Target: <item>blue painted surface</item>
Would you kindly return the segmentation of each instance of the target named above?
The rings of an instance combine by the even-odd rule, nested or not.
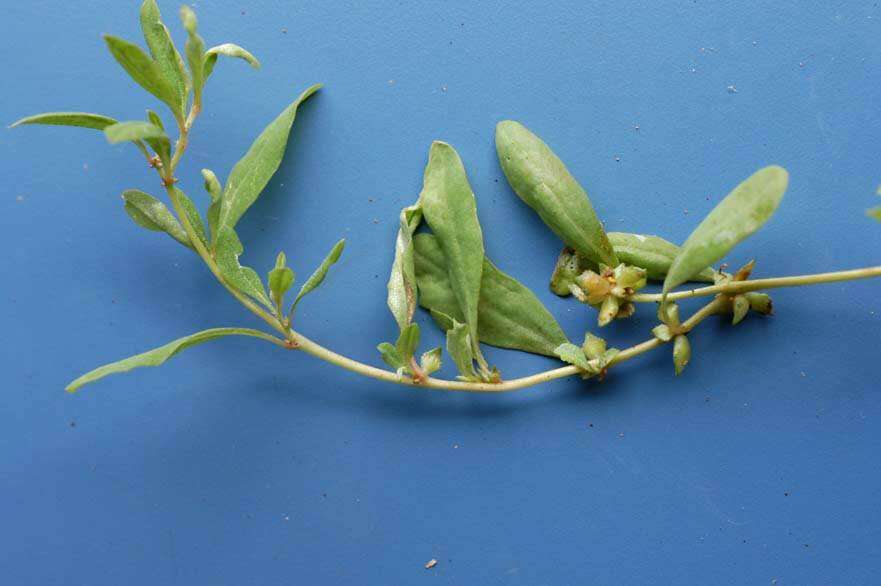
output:
[[[686,374],[674,381],[669,356],[659,351],[616,371],[603,386],[571,379],[509,396],[461,396],[382,385],[249,339],[230,339],[193,349],[164,367],[109,379],[71,398],[61,388],[82,371],[212,325],[260,326],[218,287],[193,256],[168,239],[132,226],[117,196],[124,188],[160,189],[131,147],[109,147],[97,132],[34,127],[0,132],[0,234],[3,274],[3,407],[0,411],[0,573],[4,584],[49,586],[75,584],[637,584],[642,583],[869,584],[881,570],[879,494],[881,282],[863,282],[775,292],[777,316],[749,319],[737,329],[712,322],[693,336],[694,359]],[[759,276],[820,271],[878,263],[881,229],[863,216],[880,181],[881,9],[876,2],[670,3],[497,2],[296,2],[240,0],[198,3],[201,29],[209,44],[238,41],[263,59],[259,73],[230,60],[219,64],[181,176],[184,189],[201,198],[197,170],[209,165],[223,178],[262,127],[306,85],[323,80],[328,87],[302,109],[282,171],[240,225],[248,264],[268,268],[280,247],[304,277],[341,235],[349,246],[320,293],[303,302],[298,326],[347,356],[378,363],[373,345],[396,334],[383,297],[398,209],[417,195],[429,142],[437,137],[455,144],[467,165],[491,258],[538,293],[576,340],[596,317],[545,289],[559,243],[509,191],[494,156],[494,122],[517,117],[545,138],[582,181],[610,229],[655,232],[680,241],[727,190],[765,163],[784,164],[793,177],[778,218],[733,254],[733,264],[757,257]],[[6,55],[0,117],[5,123],[36,111],[77,108],[133,119],[154,105],[112,64],[98,33],[138,38],[136,2],[11,2],[0,25],[0,54]],[[488,350],[508,378],[550,367],[547,359]],[[653,321],[650,308],[607,333],[619,347],[644,338]],[[182,38],[172,2],[161,2],[175,35]],[[441,338],[420,314],[432,345]]]

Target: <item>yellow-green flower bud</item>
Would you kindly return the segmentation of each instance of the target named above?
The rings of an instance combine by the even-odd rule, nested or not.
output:
[[[769,315],[773,313],[773,306],[771,297],[769,295],[762,293],[751,292],[744,295],[746,297],[752,310],[763,315]]]
[[[576,278],[582,271],[580,257],[575,251],[567,247],[562,250],[557,260],[550,282],[550,288],[552,292],[559,296],[567,296],[571,294],[570,286],[574,283]]]
[[[677,376],[681,374],[689,362],[691,357],[691,352],[690,343],[685,335],[677,335],[674,340],[673,357],[675,372]]]
[[[611,322],[617,315],[620,305],[619,299],[613,296],[608,296],[602,303],[599,313],[598,319],[598,323],[601,328]]]
[[[732,324],[736,325],[742,321],[746,316],[750,308],[750,303],[745,295],[736,295],[733,300],[732,305],[733,317]]]
[[[605,340],[588,332],[586,334],[582,349],[585,355],[589,359],[593,359],[601,357],[606,351],[607,345]]]

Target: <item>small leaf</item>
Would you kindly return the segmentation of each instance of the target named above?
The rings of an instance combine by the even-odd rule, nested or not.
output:
[[[159,127],[147,121],[130,121],[126,122],[120,122],[109,126],[104,129],[105,136],[111,144],[117,144],[122,142],[144,140],[154,140],[162,142],[169,143],[169,139],[165,132]]]
[[[100,367],[87,373],[70,383],[65,390],[72,393],[85,385],[100,379],[111,374],[122,373],[138,367],[153,366],[159,366],[184,349],[216,338],[233,335],[249,336],[264,339],[272,339],[268,335],[261,331],[244,328],[236,328],[229,327],[210,329],[181,338],[160,347],[138,355]]]
[[[165,133],[165,128],[160,116],[156,112],[152,110],[148,109],[147,112],[147,117],[148,121],[159,128]]]
[[[426,375],[430,375],[440,369],[442,365],[442,350],[439,346],[422,354],[420,361],[420,368]]]
[[[881,222],[881,205],[867,210],[867,215],[872,218],[880,222]]]
[[[107,127],[117,123],[117,120],[103,115],[81,112],[50,112],[29,116],[21,119],[10,125],[10,128],[25,125],[53,125],[79,127],[99,130],[103,130]]]
[[[378,345],[377,348],[381,355],[382,360],[400,376],[406,368],[406,365],[395,346],[387,342],[383,342]]]
[[[116,60],[136,83],[169,106],[178,118],[182,120],[183,112],[180,97],[176,89],[168,82],[158,64],[154,61],[138,46],[116,37],[105,34],[104,38],[111,53]]]
[[[568,342],[558,346],[554,351],[555,355],[565,362],[575,366],[585,372],[590,372],[592,368],[582,348],[574,344]]]
[[[202,244],[207,247],[207,238],[203,221],[200,214],[193,201],[182,191],[174,186],[173,191],[180,204],[189,223],[195,232]]]
[[[490,345],[552,356],[556,347],[568,340],[554,318],[532,292],[513,278],[496,268],[488,259],[484,259],[478,309],[479,313],[478,326],[481,341]],[[461,321],[463,315],[451,288],[445,258],[436,237],[430,234],[419,234],[414,237],[415,265],[420,305],[430,310],[443,329],[452,327],[448,320],[442,324],[435,315],[435,311]]]
[[[398,353],[407,364],[414,355],[419,344],[420,336],[420,330],[418,324],[411,323],[401,331],[399,336],[396,342],[396,346]]]
[[[227,181],[222,199],[220,212],[218,218],[218,229],[233,228],[244,213],[256,200],[278,168],[286,149],[289,133],[299,105],[319,89],[322,85],[318,84],[307,89],[271,123],[266,128],[254,142],[245,156],[236,163]]]
[[[185,231],[171,211],[160,201],[147,193],[137,190],[127,190],[122,195],[125,205],[125,210],[135,223],[148,230],[164,232],[188,248],[193,248]]]
[[[617,267],[619,261],[587,194],[563,163],[541,139],[518,122],[508,120],[497,123],[495,139],[499,162],[512,188],[518,196],[538,214],[549,228],[569,246],[594,263]]]
[[[206,80],[212,73],[219,55],[242,59],[249,63],[254,69],[260,69],[260,63],[252,54],[243,48],[235,44],[230,43],[226,43],[211,48],[205,53],[204,74]]]
[[[345,240],[343,239],[336,243],[330,252],[301,288],[292,305],[290,312],[292,315],[297,305],[302,298],[320,285],[324,280],[330,267],[338,261],[345,247]]]
[[[207,218],[212,240],[212,246],[216,238],[217,225],[221,206],[222,192],[222,187],[216,175],[209,169],[200,170],[204,180],[204,187],[212,199],[207,211]]]
[[[416,203],[401,210],[399,221],[399,227],[395,244],[395,255],[389,279],[387,285],[387,304],[401,331],[411,322],[417,303],[417,286],[414,263],[413,242],[413,233],[422,221],[422,210],[420,204]]]
[[[737,244],[758,230],[773,214],[785,193],[788,183],[788,173],[780,166],[769,166],[760,170],[739,185],[717,205],[688,238],[672,265],[664,283],[663,292],[668,292],[691,278],[706,267],[714,264],[723,257]]]
[[[283,303],[284,296],[294,283],[295,277],[293,270],[286,266],[286,256],[284,252],[280,252],[277,257],[275,267],[268,273],[268,283],[272,300],[279,306]]]
[[[204,67],[205,49],[205,45],[203,40],[197,32],[197,19],[195,13],[189,6],[183,5],[180,9],[180,14],[181,20],[188,33],[188,38],[185,45],[185,54],[187,59],[194,96],[194,103],[201,104],[201,96],[205,80]]]
[[[478,342],[478,308],[484,257],[484,248],[481,229],[477,215],[475,198],[468,181],[463,164],[456,151],[446,143],[435,141],[430,147],[429,160],[424,173],[423,187],[420,197],[426,221],[433,231],[444,254],[450,286],[469,332],[475,353],[479,355]]]
[[[454,320],[452,326],[447,332],[447,350],[456,365],[462,379],[470,381],[481,380],[474,368],[473,359],[474,361],[473,346],[467,325]]]
[[[173,89],[177,98],[176,106],[182,113],[186,106],[187,92],[187,81],[182,59],[171,38],[168,29],[162,21],[160,12],[155,0],[144,0],[141,6],[140,15],[140,22],[144,37],[151,54],[163,76]]]
[[[254,270],[240,265],[239,258],[243,251],[243,246],[235,231],[231,228],[227,227],[220,230],[216,239],[216,260],[222,275],[229,284],[245,294],[267,305],[271,306],[260,278]]]

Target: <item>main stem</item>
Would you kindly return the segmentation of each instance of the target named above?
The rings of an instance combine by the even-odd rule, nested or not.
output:
[[[354,373],[379,380],[409,386],[451,391],[497,393],[514,391],[547,382],[584,373],[575,366],[566,366],[528,376],[497,383],[483,383],[456,381],[425,377],[418,380],[363,363],[334,352],[290,328],[281,315],[273,315],[229,284],[224,278],[213,256],[198,237],[176,194],[174,172],[187,146],[189,132],[200,110],[200,104],[195,104],[184,124],[180,124],[180,134],[169,168],[159,171],[173,206],[196,251],[220,283],[243,305],[283,336],[283,340],[267,334],[266,339],[274,344],[291,349],[299,349],[315,357]],[[881,276],[881,266],[853,270],[819,274],[734,282],[684,291],[668,293],[667,301],[703,296],[742,293],[758,290],[854,280]],[[700,309],[681,325],[681,333],[687,333],[708,317],[720,311],[727,302],[718,296]],[[623,350],[609,363],[609,367],[616,366],[665,344],[656,337]],[[633,302],[658,302],[662,300],[662,294],[638,294],[631,297]]]
[[[702,287],[689,290],[668,293],[666,299],[670,301],[721,294],[737,294],[760,290],[820,284],[871,278],[881,276],[881,266],[876,266],[857,269],[807,275],[772,278],[743,281],[733,281],[726,284]],[[630,301],[637,302],[661,302],[663,294],[636,294],[630,297]]]

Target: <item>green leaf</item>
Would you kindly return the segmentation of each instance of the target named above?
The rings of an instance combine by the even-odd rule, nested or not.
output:
[[[185,45],[185,53],[190,74],[194,97],[194,103],[201,104],[201,96],[205,80],[204,66],[205,52],[205,45],[203,40],[197,32],[197,19],[195,13],[189,6],[183,5],[180,9],[181,20],[188,33],[188,38]]]
[[[116,37],[105,34],[104,38],[111,53],[116,60],[136,83],[162,101],[167,104],[179,119],[183,119],[183,113],[179,95],[177,91],[165,77],[159,65],[154,61],[138,46]]]
[[[453,325],[447,332],[447,350],[457,367],[460,374],[459,378],[470,381],[476,381],[480,379],[475,370],[473,362],[474,358],[473,350],[473,346],[467,325],[453,320]]]
[[[405,371],[407,367],[395,346],[387,342],[378,344],[377,349],[380,353],[383,361],[400,375]]]
[[[244,213],[256,200],[278,168],[285,151],[290,130],[295,118],[298,106],[320,88],[322,84],[316,84],[305,91],[273,121],[266,128],[254,142],[243,158],[238,161],[228,178],[222,199],[218,222],[218,227],[221,231],[225,228],[233,228]]]
[[[590,372],[592,368],[582,348],[574,344],[568,342],[558,346],[554,351],[555,355],[565,362],[573,365],[584,371]]]
[[[411,323],[402,330],[396,342],[396,348],[401,358],[408,364],[418,348],[420,337],[420,330],[418,324]]]
[[[159,128],[165,132],[165,128],[160,116],[156,112],[152,110],[148,109],[147,112],[147,117],[148,121]]]
[[[183,113],[186,106],[187,96],[187,81],[182,59],[171,38],[168,29],[162,21],[160,12],[155,0],[143,0],[140,11],[140,22],[144,37],[151,54],[162,75],[172,88],[176,97],[176,111]]]
[[[243,293],[271,307],[270,303],[260,278],[252,268],[240,265],[239,258],[243,251],[243,246],[236,232],[232,228],[226,227],[220,229],[216,239],[216,260],[222,275],[229,284]]]
[[[204,187],[210,196],[211,202],[208,208],[207,213],[208,224],[212,240],[212,246],[216,238],[216,233],[223,191],[221,184],[215,174],[209,168],[200,170],[204,180]]]
[[[204,246],[207,246],[207,238],[204,225],[200,214],[193,201],[182,191],[175,186],[173,190],[180,204],[189,223]]]
[[[179,352],[189,347],[221,337],[233,335],[249,336],[269,340],[273,338],[269,335],[257,330],[242,328],[225,327],[206,330],[181,338],[153,350],[116,362],[102,366],[83,375],[69,384],[65,390],[72,393],[87,384],[91,383],[109,375],[126,372],[138,367],[159,366]]]
[[[33,125],[35,124],[46,125],[73,126],[98,130],[103,130],[107,127],[118,122],[113,118],[97,114],[81,112],[50,112],[29,116],[21,119],[10,125],[10,128],[26,125]]]
[[[212,73],[219,55],[242,59],[249,63],[254,69],[260,69],[260,63],[252,54],[243,48],[235,44],[230,43],[226,43],[211,48],[205,53],[204,74],[206,80]]]
[[[144,121],[129,121],[125,122],[119,122],[109,126],[104,129],[105,136],[111,144],[117,144],[122,142],[144,140],[153,140],[163,143],[170,143],[169,138],[161,128],[150,122]]]
[[[275,267],[268,273],[268,283],[272,300],[279,306],[283,303],[284,296],[294,283],[295,277],[293,270],[286,266],[286,256],[284,252],[280,252],[277,257]]]
[[[873,218],[881,223],[881,206],[877,206],[879,207],[872,208],[867,211],[867,215],[872,218]]]
[[[497,124],[495,138],[498,157],[502,168],[511,186],[517,195],[538,214],[549,228],[569,246],[596,264],[602,263],[614,267],[620,263],[592,206],[587,194],[563,163],[541,139],[518,122],[507,120]]]
[[[717,205],[688,238],[670,268],[663,287],[665,293],[688,280],[708,266],[712,265],[722,258],[737,244],[758,230],[773,214],[785,193],[788,183],[788,173],[780,166],[769,166],[758,171],[739,185]]]
[[[292,305],[290,312],[292,316],[297,305],[302,298],[320,285],[324,280],[330,267],[338,261],[345,247],[345,240],[343,239],[336,243],[330,252],[301,288]]]
[[[474,346],[475,353],[479,355],[478,344],[478,307],[483,269],[484,251],[481,229],[477,215],[475,198],[468,181],[463,164],[456,151],[446,143],[435,141],[431,146],[428,163],[424,171],[423,187],[420,197],[425,218],[437,238],[445,257],[449,282]]]
[[[414,264],[413,247],[412,241],[414,232],[422,220],[422,212],[421,205],[417,202],[416,204],[403,208],[399,217],[400,224],[395,244],[395,255],[387,287],[388,292],[387,304],[394,317],[401,331],[410,324],[417,304],[417,287]]]
[[[516,280],[501,271],[485,258],[483,267],[478,308],[479,316],[478,321],[480,341],[495,346],[520,350],[554,357],[556,347],[568,340],[556,320],[531,291]],[[414,239],[416,279],[418,283],[420,304],[427,309],[462,320],[462,313],[451,288],[444,256],[436,237],[429,234],[417,234]],[[449,329],[451,324],[438,323],[445,329]]]
[[[125,210],[135,223],[148,230],[164,232],[185,246],[193,248],[189,238],[177,219],[163,203],[154,197],[144,192],[137,190],[127,190],[122,195]]]
[[[680,251],[680,247],[658,236],[618,232],[609,232],[608,237],[620,261],[626,264],[645,269],[649,279],[658,280],[664,280],[673,262]],[[710,267],[706,267],[689,280],[713,283],[714,278],[714,270]]]

